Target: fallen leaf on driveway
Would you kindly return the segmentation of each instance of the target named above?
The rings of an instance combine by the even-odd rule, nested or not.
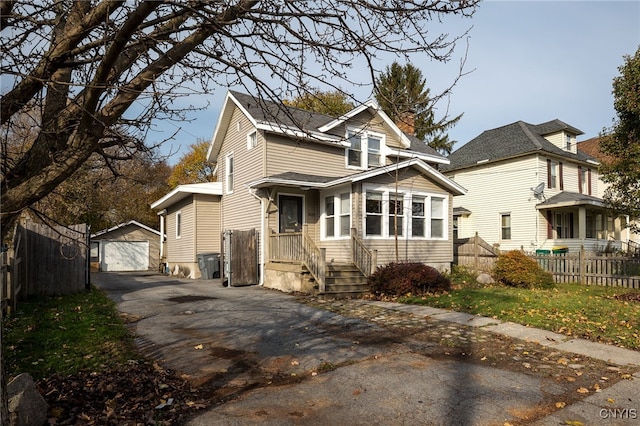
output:
[[[197,345],[194,348],[198,350],[201,350],[205,347],[201,344]]]
[[[567,403],[559,401],[561,402],[556,402],[555,405],[556,408],[563,408],[567,405],[565,404]]]
[[[563,424],[565,425],[574,426],[584,426],[584,423],[583,423],[579,421],[565,420]]]
[[[576,391],[579,393],[584,394],[589,393],[589,390],[587,388],[581,387]]]

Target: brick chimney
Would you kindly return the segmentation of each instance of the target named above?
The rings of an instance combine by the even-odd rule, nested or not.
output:
[[[396,119],[396,124],[400,130],[410,135],[415,136],[415,112],[411,110],[404,112],[400,113],[397,120]]]

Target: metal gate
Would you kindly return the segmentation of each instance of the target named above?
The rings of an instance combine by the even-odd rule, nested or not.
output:
[[[258,269],[258,234],[255,229],[246,231],[234,230],[224,230],[223,237],[224,276],[227,281],[227,286],[234,286],[253,285],[259,282]]]

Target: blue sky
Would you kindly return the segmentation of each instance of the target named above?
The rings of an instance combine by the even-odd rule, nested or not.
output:
[[[633,54],[640,46],[640,1],[484,1],[472,19],[451,18],[436,28],[454,36],[471,27],[469,37],[460,43],[450,62],[445,64],[423,61],[418,57],[412,58],[412,63],[421,69],[433,94],[439,93],[450,85],[460,66],[460,60],[467,50],[465,69],[468,73],[453,88],[451,95],[437,105],[436,118],[441,117],[447,109],[450,115],[464,114],[459,123],[449,131],[450,138],[459,142],[454,149],[469,141],[483,131],[521,120],[533,124],[559,119],[585,132],[578,140],[584,140],[596,136],[605,127],[611,126],[614,115],[611,80],[619,74],[618,68],[623,62],[623,56]],[[219,87],[211,97],[191,100],[211,105],[206,110],[192,115],[193,123],[161,123],[150,134],[149,142],[156,142],[179,130],[175,140],[165,143],[164,152],[177,152],[168,161],[173,165],[196,139],[210,139],[226,92],[226,87]],[[363,88],[355,97],[365,100],[370,96],[370,89]]]

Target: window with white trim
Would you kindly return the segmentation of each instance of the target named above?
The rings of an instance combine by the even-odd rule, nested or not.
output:
[[[365,236],[382,236],[383,214],[383,192],[367,191],[365,198]]]
[[[504,240],[510,240],[511,238],[511,214],[509,213],[502,213],[501,215],[500,213],[501,233],[501,239]]]
[[[365,185],[364,204],[365,237],[395,238],[397,223],[397,235],[404,238],[421,239],[448,239],[448,223],[447,219],[448,205],[446,197],[419,192],[400,191],[396,192],[374,187],[368,188]]]
[[[349,146],[346,150],[346,161],[347,167],[361,169],[366,169],[380,166],[384,164],[383,148],[385,142],[384,135],[366,130],[352,130],[347,131],[347,139]]]
[[[403,194],[399,193],[389,193],[389,207],[388,211],[389,219],[389,235],[396,236],[394,235],[402,236],[404,235],[403,230],[404,221],[403,198]]]
[[[179,212],[176,212],[176,239],[179,239],[181,236],[181,211],[177,211]]]
[[[339,215],[340,223],[340,237],[346,237],[350,236],[351,220],[351,200],[350,193],[341,193],[339,197],[340,199],[340,217]]]
[[[445,238],[445,228],[444,230],[445,217],[444,198],[438,197],[431,197],[431,238],[436,238],[441,239]]]
[[[330,238],[335,237],[335,197],[333,195],[325,197],[325,237]]]
[[[234,158],[233,153],[227,154],[226,158],[225,177],[226,193],[233,193],[234,181]]]
[[[425,222],[426,216],[425,205],[426,197],[418,196],[412,196],[412,237],[426,237],[425,230],[426,232]]]
[[[247,149],[249,150],[256,147],[258,139],[257,135],[257,131],[253,131],[247,134]]]
[[[326,238],[344,238],[350,236],[351,220],[351,194],[348,192],[331,194],[324,197],[324,229],[323,236]]]

